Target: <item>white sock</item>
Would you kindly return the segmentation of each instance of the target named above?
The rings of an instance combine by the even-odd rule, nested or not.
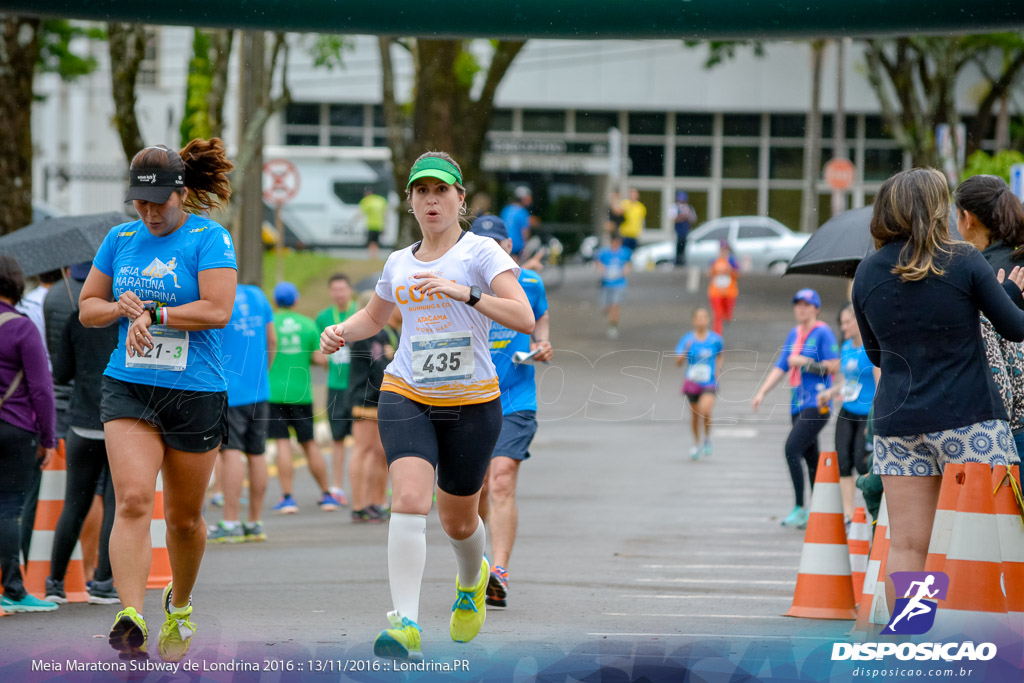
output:
[[[478,516],[478,525],[475,531],[468,537],[462,540],[456,540],[449,537],[450,542],[455,552],[458,570],[458,583],[461,588],[469,588],[477,586],[480,581],[481,566],[485,548],[486,536],[486,528]]]
[[[388,574],[394,609],[398,611],[400,615],[418,623],[418,613],[420,593],[426,558],[426,543],[425,536],[426,516],[393,512],[390,517],[388,543]]]

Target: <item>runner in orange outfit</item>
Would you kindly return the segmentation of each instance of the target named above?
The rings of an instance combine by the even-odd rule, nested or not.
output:
[[[724,322],[731,321],[738,292],[737,282],[740,274],[739,266],[735,259],[727,242],[722,241],[719,256],[711,265],[709,272],[710,280],[708,291],[709,301],[713,314],[713,329],[717,334],[722,335]]]

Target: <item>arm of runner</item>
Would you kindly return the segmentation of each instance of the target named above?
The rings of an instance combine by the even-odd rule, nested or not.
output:
[[[237,271],[232,268],[213,268],[200,271],[198,275],[199,293],[200,298],[196,301],[178,306],[165,306],[167,318],[165,325],[176,329],[192,331],[224,328],[230,322],[237,282]]]
[[[120,317],[137,318],[144,312],[143,303],[134,292],[125,292],[118,301],[112,301],[113,279],[93,266],[82,288],[79,301],[79,317],[84,327],[92,328],[106,327],[118,321]]]
[[[366,307],[352,315],[342,323],[326,327],[321,334],[320,351],[328,355],[334,353],[346,343],[362,340],[374,335],[382,329],[393,311],[395,304],[381,298],[374,293]]]
[[[751,402],[752,409],[756,412],[760,404],[762,403],[765,396],[778,382],[786,373],[781,369],[774,365]]]
[[[268,370],[272,366],[277,350],[277,337],[275,328],[273,322],[267,322],[265,328],[266,328],[267,348],[267,366]]]
[[[546,311],[536,322],[534,329],[530,346],[531,351],[537,348],[542,348],[533,359],[538,362],[549,362],[553,356],[553,351],[549,339],[549,316]]]
[[[510,329],[527,334],[532,334],[536,323],[533,312],[525,293],[512,270],[507,270],[495,276],[490,285],[496,296],[483,294],[475,308],[492,320]],[[456,301],[468,302],[470,297],[470,287],[458,284],[429,273],[421,273],[414,276],[420,281],[415,287],[425,295],[442,294]]]

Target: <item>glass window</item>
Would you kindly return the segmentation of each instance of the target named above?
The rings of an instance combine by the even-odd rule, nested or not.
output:
[[[676,135],[704,135],[709,136],[713,134],[713,115],[709,114],[686,114],[680,113],[676,115]]]
[[[345,204],[357,205],[363,197],[363,193],[367,183],[365,182],[350,182],[336,181],[333,185],[334,194]]]
[[[383,107],[380,105],[373,105],[372,110],[372,116],[373,126],[379,128],[386,127],[387,124],[385,118]]]
[[[845,129],[844,134],[846,139],[851,140],[856,138],[857,130],[857,124],[856,115],[848,114],[845,118]],[[830,140],[833,136],[833,114],[825,114],[822,118],[822,137]]]
[[[888,128],[885,124],[882,117],[878,115],[865,115],[865,139],[883,139],[891,137]]]
[[[757,214],[757,196],[758,194],[756,189],[735,189],[727,188],[722,191],[721,199],[723,215],[729,216]]]
[[[675,177],[711,177],[711,161],[712,151],[710,146],[677,146],[675,150]]]
[[[566,115],[565,111],[559,110],[524,110],[522,114],[523,120],[523,130],[533,132],[564,132],[566,128]]]
[[[318,146],[320,143],[318,134],[303,133],[289,133],[285,135],[285,145],[310,146]]]
[[[329,106],[329,125],[334,126],[364,127],[364,107],[360,104],[333,104]]]
[[[373,138],[373,147],[388,147],[388,138],[378,136]]]
[[[724,178],[757,178],[759,169],[759,147],[723,147],[723,165],[722,174]]]
[[[768,192],[768,215],[793,230],[799,229],[802,195],[802,190],[777,190],[773,189]]]
[[[757,114],[726,114],[724,117],[724,124],[723,131],[725,136],[760,136],[761,128],[761,116]]]
[[[705,220],[707,215],[708,195],[707,191],[687,191],[688,195],[688,202],[697,214],[697,221],[690,228],[695,228]],[[677,187],[677,190],[685,190],[686,188]]]
[[[664,135],[666,131],[666,115],[663,113],[645,113],[631,112],[629,115],[629,133],[635,135]]]
[[[494,131],[513,131],[513,111],[506,109],[499,110],[493,110],[489,124],[489,130]]]
[[[617,112],[596,112],[576,111],[575,125],[577,133],[595,133],[606,134],[609,128],[618,127],[618,116]]]
[[[740,224],[738,231],[738,239],[754,239],[775,238],[779,236],[778,232],[773,228],[764,224]]]
[[[878,181],[884,180],[903,169],[903,152],[898,149],[869,149],[865,149],[864,174],[864,179],[870,181],[874,180]]]
[[[770,118],[770,133],[772,137],[785,137],[802,138],[805,136],[806,124],[806,116],[802,114],[773,114]]]
[[[772,147],[770,151],[769,168],[769,178],[774,179],[803,179],[804,148],[800,147]]]
[[[308,103],[291,103],[286,107],[285,120],[285,124],[316,125],[320,125],[320,105]]]
[[[329,140],[329,144],[332,146],[340,146],[344,147],[351,146],[362,146],[363,142],[363,137],[360,135],[349,135],[331,134]]]
[[[700,241],[714,241],[719,242],[729,240],[729,224],[724,224],[709,231],[700,238]]]
[[[659,145],[629,145],[628,153],[632,164],[631,176],[664,176],[664,147]]]

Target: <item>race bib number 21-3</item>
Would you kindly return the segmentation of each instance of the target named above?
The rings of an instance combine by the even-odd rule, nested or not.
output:
[[[152,370],[179,371],[184,371],[187,364],[189,340],[189,335],[187,331],[183,331],[160,325],[153,325],[148,329],[153,338],[153,348],[147,349],[143,355],[129,356],[126,348],[125,366],[129,368],[144,368]]]
[[[411,358],[414,383],[434,383],[458,380],[472,379],[475,373],[475,366],[471,333],[466,332],[448,332],[413,336],[410,338],[412,351]]]

